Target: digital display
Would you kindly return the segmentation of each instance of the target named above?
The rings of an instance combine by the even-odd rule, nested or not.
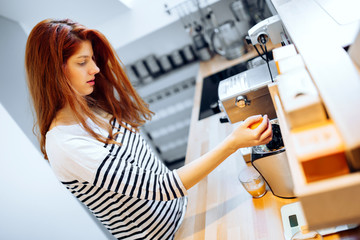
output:
[[[294,215],[290,215],[289,218],[290,225],[291,227],[295,227],[298,226],[298,222],[297,217],[294,213]]]

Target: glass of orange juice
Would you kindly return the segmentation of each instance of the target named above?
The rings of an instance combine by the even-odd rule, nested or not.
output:
[[[257,170],[252,166],[247,166],[241,170],[239,176],[239,180],[247,192],[254,198],[260,198],[265,195],[267,191],[266,189],[266,185],[264,180]]]

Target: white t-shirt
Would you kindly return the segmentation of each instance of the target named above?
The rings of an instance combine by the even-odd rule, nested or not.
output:
[[[187,192],[175,170],[171,171],[154,155],[151,149],[139,133],[132,132],[122,126],[114,120],[113,125],[114,133],[119,132],[116,141],[122,144],[105,144],[92,137],[79,125],[57,126],[50,130],[46,136],[46,150],[52,169],[58,178],[74,196],[87,206],[90,210],[117,239],[173,239],[175,233],[182,221],[185,213],[187,201]],[[108,132],[98,126],[88,118],[87,123],[97,132],[107,138]]]

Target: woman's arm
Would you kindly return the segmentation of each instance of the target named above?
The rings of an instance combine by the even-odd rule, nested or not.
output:
[[[253,116],[248,118],[238,127],[223,141],[215,148],[197,159],[177,170],[177,172],[184,186],[188,190],[211,172],[228,157],[240,148],[266,144],[272,139],[272,128],[267,116],[265,115],[261,124],[257,128],[253,130],[249,128],[250,125],[260,120],[262,116],[258,115],[259,116]]]

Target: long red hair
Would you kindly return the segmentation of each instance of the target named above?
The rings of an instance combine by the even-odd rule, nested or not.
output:
[[[105,143],[115,141],[112,133],[111,122],[116,118],[125,128],[127,122],[136,130],[148,120],[150,120],[153,113],[149,110],[147,105],[137,93],[131,84],[116,53],[104,35],[96,30],[90,29],[68,19],[62,20],[46,19],[37,24],[32,30],[27,41],[25,55],[25,63],[28,85],[36,116],[34,127],[38,130],[36,134],[39,139],[41,151],[47,160],[45,147],[46,135],[53,120],[60,109],[69,104],[76,119],[87,132],[98,140]],[[96,84],[93,93],[85,97],[78,96],[65,76],[66,63],[69,57],[77,51],[81,43],[86,40],[90,40],[92,46],[96,63],[100,70],[96,77]],[[85,121],[90,117],[95,123],[104,125],[102,121],[94,114],[93,109],[100,109],[112,115],[107,127],[109,134],[109,138],[105,139],[90,128]],[[76,106],[80,106],[80,111]]]

